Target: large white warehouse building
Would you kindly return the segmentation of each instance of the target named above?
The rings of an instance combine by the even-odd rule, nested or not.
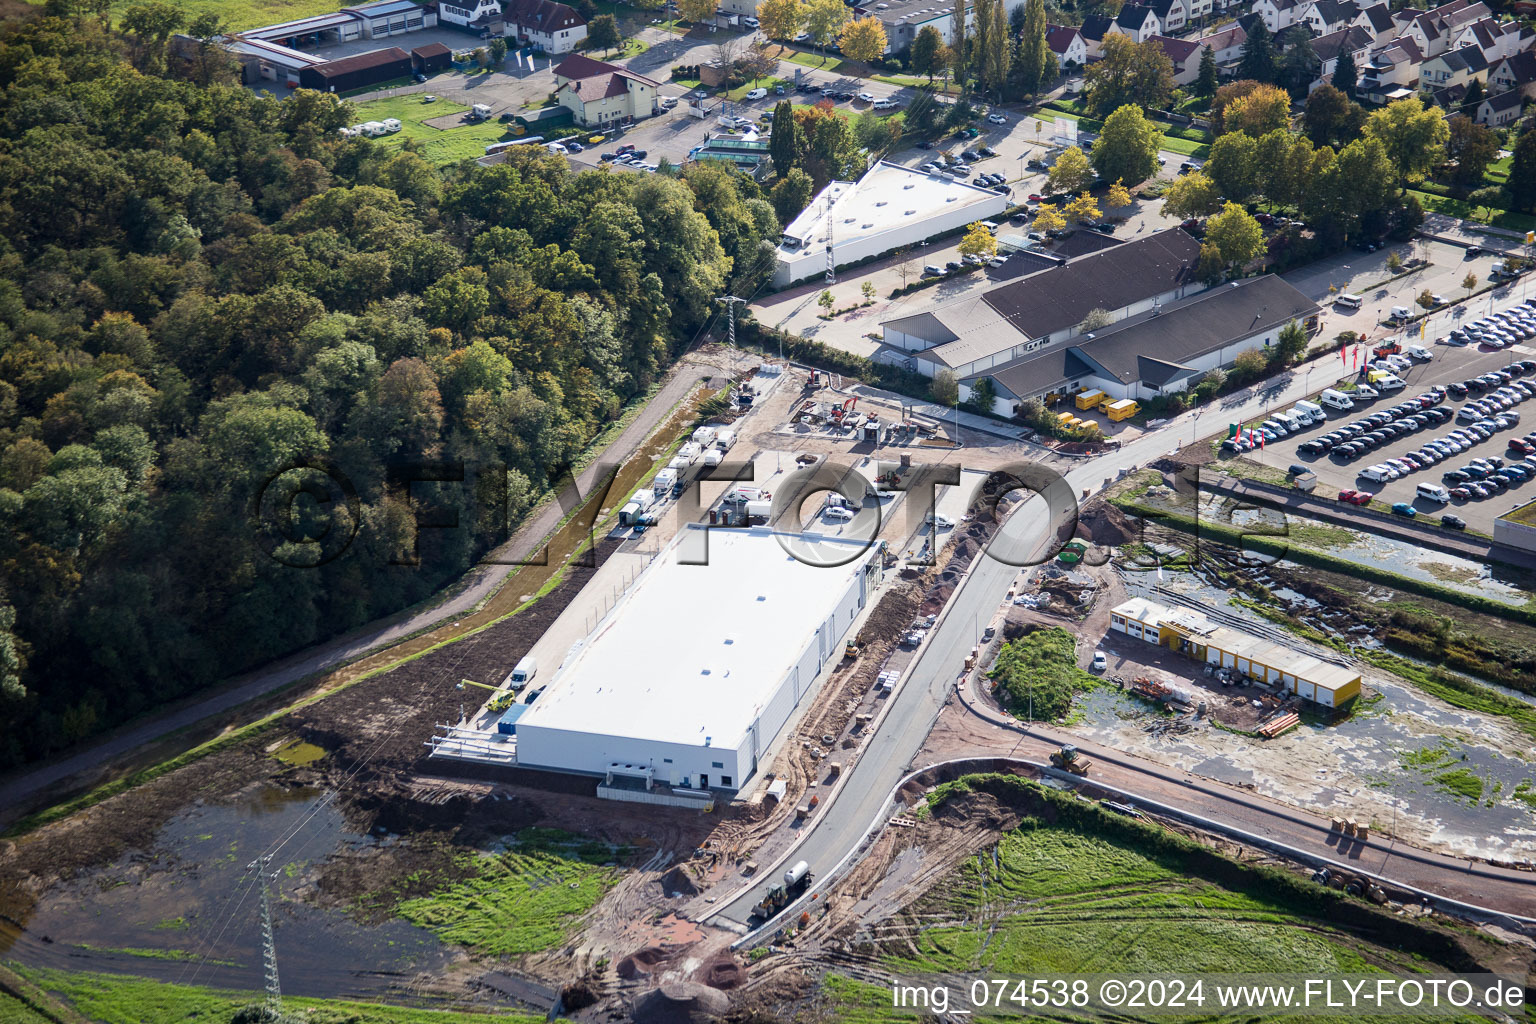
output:
[[[838,268],[961,229],[972,223],[1003,215],[1010,201],[1005,195],[939,174],[935,174],[880,160],[857,182],[831,181],[785,229],[778,250],[773,286],[781,288],[825,273],[829,248]]]
[[[847,545],[846,564],[835,567],[812,566],[792,556],[781,541],[800,537],[767,528],[712,530],[707,534],[707,565],[680,564],[676,548],[695,527],[690,527],[653,561],[516,723],[517,764],[587,774],[648,789],[655,783],[693,790],[738,790],[757,771],[758,761],[808,693],[827,662],[841,656],[843,637],[870,595],[879,564],[864,543],[814,537],[823,545]]]

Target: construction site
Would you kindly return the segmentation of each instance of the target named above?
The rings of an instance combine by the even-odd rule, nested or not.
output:
[[[1170,552],[1180,541],[1096,500],[1082,510],[1076,541],[1042,564],[1002,568],[985,553],[1025,494],[999,486],[989,471],[1019,460],[1018,437],[945,422],[834,376],[740,359],[706,378],[552,537],[544,564],[525,566],[484,607],[388,661],[357,663],[252,729],[0,847],[0,946],[23,982],[59,992],[76,971],[142,978],[166,1000],[191,984],[234,993],[260,989],[264,951],[248,854],[273,846],[270,943],[288,989],[322,998],[583,1020],[889,1020],[881,986],[910,971],[1163,969],[1202,949],[1202,969],[1263,970],[1281,948],[1306,965],[1345,955],[1384,969],[1425,962],[1452,970],[1529,971],[1533,946],[1516,928],[1482,919],[1471,929],[1412,888],[1536,916],[1519,874],[1530,811],[1517,797],[1530,738],[1511,719],[1448,708],[1367,667],[1350,715],[1335,721],[1303,706],[1300,694],[1228,667],[1111,627],[1129,600],[1205,614],[1208,625],[1293,644],[1230,604],[1241,580],[1300,603],[1335,583],[1224,559],[1198,573],[1101,559],[1102,552]],[[1066,711],[1050,719],[999,695],[989,679],[1007,645],[1054,637]],[[864,827],[857,800],[872,808],[870,829],[842,862],[812,852],[822,826]],[[1486,780],[1477,816],[1441,777],[1458,770]],[[739,619],[771,615],[772,648],[751,647]],[[779,544],[806,544],[802,557],[856,549],[832,569],[804,565]],[[1302,854],[1237,838],[1218,818],[1273,836]],[[853,780],[891,764],[899,781],[853,792]],[[1372,783],[1389,772],[1425,780],[1420,795]],[[916,736],[910,761],[889,746],[896,734]],[[670,590],[714,569],[731,580]],[[711,478],[728,461],[749,468],[751,477]],[[551,741],[533,758],[523,744],[543,728]],[[1382,842],[1415,843],[1422,857],[1394,854]],[[998,598],[975,599],[983,572]]]

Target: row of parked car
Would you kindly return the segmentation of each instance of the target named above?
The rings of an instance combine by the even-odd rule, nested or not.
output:
[[[1496,348],[1506,348],[1524,340],[1536,338],[1536,297],[1526,299],[1524,303],[1489,315],[1451,331],[1447,338],[1449,343],[1458,345],[1473,344],[1484,344]]]
[[[1413,399],[1406,400],[1390,408],[1370,413],[1298,447],[1298,453],[1312,456],[1327,454],[1343,462],[1352,461],[1399,438],[1434,425],[1443,425],[1451,420],[1451,412],[1440,404],[1445,396],[1444,390],[1436,387]]]

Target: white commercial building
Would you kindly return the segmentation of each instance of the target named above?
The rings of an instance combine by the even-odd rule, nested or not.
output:
[[[862,542],[780,532],[767,528],[708,530],[690,525],[652,562],[516,723],[517,764],[602,777],[610,784],[649,790],[655,783],[697,791],[739,789],[756,772],[760,758],[813,687],[826,662],[842,656],[843,637],[868,599],[878,568],[875,549]],[[805,563],[785,549],[814,539],[824,561],[849,560],[833,568]],[[707,565],[679,562],[679,548],[700,552],[700,539],[707,539]]]
[[[829,247],[839,268],[958,230],[973,222],[1001,216],[1009,204],[1005,195],[939,174],[932,174],[881,160],[857,182],[832,181],[813,200],[809,206],[784,229],[773,284],[781,288],[825,273]]]

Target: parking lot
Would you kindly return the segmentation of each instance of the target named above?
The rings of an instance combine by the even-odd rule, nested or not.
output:
[[[1519,422],[1492,431],[1490,436],[1436,462],[1384,482],[1360,476],[1368,468],[1419,450],[1429,442],[1467,428],[1472,420],[1456,417],[1462,407],[1493,394],[1493,388],[1460,396],[1450,392],[1436,406],[1448,411],[1449,419],[1392,439],[1359,457],[1345,462],[1334,453],[1300,454],[1297,449],[1305,443],[1366,417],[1412,400],[1434,386],[1444,387],[1536,357],[1536,339],[1521,341],[1500,350],[1487,345],[1458,346],[1426,338],[1433,360],[1414,364],[1398,375],[1407,382],[1404,388],[1383,392],[1378,398],[1356,402],[1354,410],[1329,409],[1326,423],[1301,430],[1246,454],[1245,458],[1284,470],[1299,464],[1317,475],[1319,495],[1330,497],[1342,490],[1355,489],[1370,492],[1387,507],[1399,502],[1411,504],[1420,516],[1457,515],[1478,532],[1491,534],[1493,518],[1536,497],[1536,480],[1514,482],[1486,498],[1454,498],[1446,505],[1416,494],[1416,486],[1425,482],[1453,487],[1457,482],[1441,480],[1445,472],[1462,468],[1476,458],[1520,462],[1521,456],[1508,450],[1508,441],[1536,428],[1536,398],[1513,403],[1503,415],[1516,414]],[[1498,311],[1523,304],[1514,296],[1508,296],[1494,305]],[[1513,379],[1536,385],[1536,373],[1522,372]],[[1353,373],[1345,375],[1352,384],[1356,379]]]

